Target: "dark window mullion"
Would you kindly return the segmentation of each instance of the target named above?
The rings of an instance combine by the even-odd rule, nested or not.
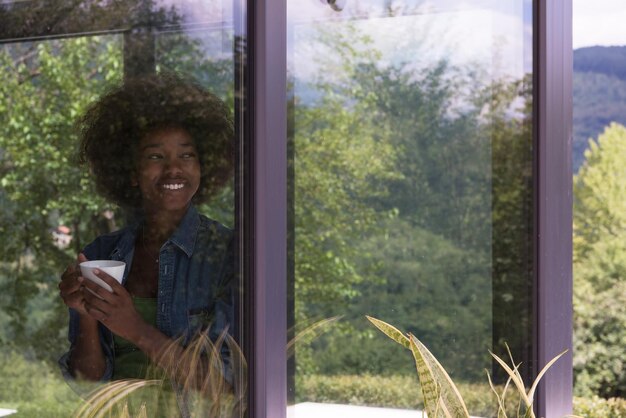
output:
[[[537,284],[536,293],[537,370],[541,369],[548,361],[564,349],[569,349],[568,354],[559,360],[543,379],[537,394],[538,416],[549,418],[561,417],[572,412],[572,220],[572,164],[571,160],[572,114],[572,0],[536,0],[534,5],[536,14],[535,95],[537,148],[536,177]]]
[[[251,387],[250,418],[284,418],[286,414],[286,336],[287,294],[286,289],[287,255],[287,138],[286,85],[286,0],[248,0],[251,79],[248,91],[249,110],[252,117],[250,170],[251,202],[250,246],[251,256],[251,305],[249,309],[252,326],[252,351],[250,357]]]

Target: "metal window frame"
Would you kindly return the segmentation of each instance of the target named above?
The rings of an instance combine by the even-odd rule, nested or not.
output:
[[[533,0],[534,29],[535,135],[535,215],[536,246],[535,315],[535,363],[539,369],[563,349],[570,349],[569,353],[552,367],[539,386],[536,405],[539,416],[553,418],[572,413],[572,167],[571,159],[572,127],[572,0]],[[252,118],[251,138],[253,156],[249,170],[253,178],[252,206],[249,213],[252,218],[250,246],[253,264],[251,276],[253,304],[251,309],[254,343],[251,355],[251,403],[250,416],[256,418],[286,418],[287,385],[285,345],[286,341],[287,199],[286,60],[286,0],[248,0],[251,67],[250,103]]]
[[[250,393],[249,416],[253,418],[285,418],[287,401],[287,365],[286,354],[287,332],[287,131],[286,88],[286,0],[248,0],[248,53],[249,75],[248,98],[250,121],[250,167],[248,167],[250,190],[248,210],[249,224],[247,231],[250,260],[248,283],[251,303],[248,310],[252,345],[248,353],[250,380]]]
[[[256,418],[282,418],[286,416],[287,392],[286,358],[287,204],[286,54],[286,0],[247,0],[249,64],[246,69],[249,82],[247,91],[249,123],[246,127],[249,147],[246,162],[244,209],[245,215],[244,240],[248,247],[247,290],[249,334],[247,354],[250,364],[250,416]],[[571,157],[572,135],[572,0],[534,0],[535,32],[535,131],[536,249],[536,363],[539,368],[560,351],[569,347],[569,354],[559,361],[544,378],[537,395],[538,416],[553,418],[572,412],[572,168]],[[50,37],[55,35],[48,33],[40,36]]]
[[[536,154],[535,158],[536,214],[536,304],[535,321],[537,370],[566,348],[570,351],[556,363],[544,377],[537,393],[537,415],[548,418],[559,417],[572,413],[573,381],[572,339],[573,327],[572,224],[572,128],[573,110],[572,87],[573,57],[572,44],[572,0],[534,0],[535,30],[535,114]]]

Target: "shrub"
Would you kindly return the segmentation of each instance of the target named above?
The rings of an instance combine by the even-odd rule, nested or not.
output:
[[[584,417],[593,418],[621,418],[626,417],[626,399],[616,398],[605,399],[595,396],[591,398],[574,397],[574,414]]]
[[[322,375],[299,376],[297,381],[296,402],[312,402],[346,404],[407,409],[424,409],[421,390],[416,376],[338,375],[334,376]],[[488,417],[497,416],[497,402],[487,383],[482,384],[470,383],[462,383],[457,385],[471,414],[477,416]],[[517,406],[519,397],[514,393],[514,388],[510,388],[510,397],[507,404],[508,410],[514,410]]]
[[[24,355],[14,352],[1,352],[0,357],[0,373],[2,380],[0,387],[0,407],[13,409],[17,409],[18,413],[12,416],[18,418],[66,418],[70,416],[81,400],[61,378],[60,373],[55,367],[44,362],[27,360]]]
[[[311,402],[345,404],[408,409],[423,409],[422,396],[416,376],[336,375],[338,376],[311,375],[299,377],[297,383],[296,402]],[[574,415],[589,418],[626,418],[626,399],[618,398],[604,399],[596,396],[591,398],[574,397]],[[476,416],[489,417],[497,416],[496,402],[486,384],[461,383],[457,385],[471,413]],[[517,396],[511,396],[507,406],[511,410],[517,408]]]

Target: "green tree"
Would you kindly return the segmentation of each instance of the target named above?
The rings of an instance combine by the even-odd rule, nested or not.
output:
[[[73,128],[75,119],[108,86],[121,80],[121,40],[116,35],[8,45],[0,52],[0,148],[1,152],[0,169],[1,200],[3,216],[0,222],[0,231],[4,244],[0,254],[2,295],[6,298],[1,309],[10,319],[0,339],[27,346],[33,337],[42,342],[34,347],[48,356],[57,356],[64,336],[59,331],[66,315],[57,295],[56,284],[63,265],[71,261],[76,251],[97,233],[100,214],[110,206],[96,196],[87,172],[79,167],[76,160],[77,136]],[[59,248],[52,239],[51,231],[58,225],[66,225],[72,228],[73,243],[68,249]]]
[[[78,136],[74,126],[79,115],[109,88],[119,84],[123,77],[123,39],[121,35],[108,35],[0,45],[0,209],[0,234],[3,244],[0,254],[0,342],[5,356],[15,356],[18,360],[0,361],[0,370],[5,377],[7,390],[0,394],[0,402],[3,406],[16,407],[27,416],[41,416],[43,409],[51,416],[68,416],[76,400],[65,395],[68,389],[60,377],[55,361],[67,347],[67,310],[58,296],[57,284],[62,271],[81,248],[96,236],[122,225],[124,214],[98,196],[86,167],[77,162]],[[217,58],[195,38],[170,33],[168,37],[159,40],[159,69],[178,72],[196,79],[216,92],[233,108],[232,59],[221,53]],[[200,209],[225,223],[233,225],[233,194],[231,188],[219,196],[216,203]],[[67,248],[53,241],[53,230],[60,225],[69,226],[73,240]],[[16,377],[15,364],[24,365],[39,384],[27,388]],[[8,20],[11,24],[26,18],[30,9],[25,8]],[[64,396],[68,401],[59,406],[51,406],[54,396]],[[69,15],[62,15],[69,20],[59,24],[69,30],[76,24]],[[0,30],[14,31],[21,28],[3,26]],[[106,13],[97,12],[98,18],[106,20]],[[123,16],[114,10],[110,18]],[[6,11],[0,7],[0,15]]]
[[[379,279],[360,266],[371,263],[371,253],[362,250],[358,244],[380,229],[380,219],[392,216],[393,211],[377,209],[368,202],[371,198],[388,196],[384,181],[399,176],[395,167],[396,153],[391,146],[387,132],[382,130],[374,118],[362,118],[368,112],[367,100],[355,100],[354,95],[345,90],[353,75],[357,63],[370,53],[377,54],[370,48],[364,48],[365,53],[359,53],[355,43],[371,44],[371,40],[348,29],[355,36],[345,42],[335,34],[321,35],[323,45],[333,45],[334,53],[328,56],[333,62],[322,62],[336,70],[337,78],[331,83],[321,77],[306,86],[300,81],[291,84],[292,98],[288,116],[291,153],[290,166],[293,176],[291,187],[293,210],[290,217],[292,223],[294,312],[296,328],[301,328],[316,319],[346,314],[346,308],[360,291],[357,284]],[[310,372],[318,368],[319,361],[314,360],[312,348],[299,346],[296,353],[298,370]],[[315,100],[299,96],[302,92],[316,96]]]
[[[597,394],[605,397],[626,396],[626,364],[624,358],[624,348],[626,344],[626,162],[626,127],[613,123],[598,137],[597,141],[590,140],[589,148],[585,154],[586,159],[574,179],[574,316],[575,320],[574,337],[574,363],[577,393],[583,395]]]
[[[533,122],[532,79],[529,75],[521,80],[495,82],[488,91],[487,96],[481,99],[487,116],[486,122],[482,127],[491,140],[492,168],[492,206],[491,213],[492,235],[492,293],[493,351],[504,359],[507,355],[506,344],[510,347],[514,358],[522,363],[519,371],[527,381],[532,379],[533,305],[534,240],[533,231],[534,199],[533,176]],[[509,378],[497,365],[493,370],[494,376],[503,380]]]
[[[364,314],[377,315],[419,335],[457,376],[468,379],[477,378],[490,363],[485,349],[507,340],[512,346],[517,358],[524,359],[530,343],[530,288],[532,276],[532,249],[529,244],[532,231],[532,88],[526,80],[477,85],[471,81],[480,77],[463,68],[456,68],[444,61],[417,68],[409,63],[385,60],[365,33],[350,25],[329,25],[310,48],[327,51],[317,55],[324,76],[310,89],[302,88],[302,79],[293,82],[309,95],[295,98],[295,135],[313,139],[329,120],[334,132],[346,132],[344,116],[355,110],[349,121],[369,130],[367,137],[376,139],[374,151],[390,145],[395,157],[387,175],[380,175],[377,166],[349,160],[351,153],[340,155],[327,151],[325,160],[315,157],[326,148],[313,151],[294,141],[296,157],[307,163],[306,170],[295,168],[296,308],[308,315],[296,316],[299,321],[316,312],[319,316],[344,315],[345,321],[314,342],[316,370],[323,373],[388,373],[399,370],[404,356],[390,353],[361,320]],[[345,170],[360,163],[364,174],[371,173],[361,193],[352,193],[340,201],[336,211],[319,212],[323,219],[347,221],[376,220],[358,235],[350,234],[349,246],[337,254],[355,270],[354,281],[336,280],[321,285],[317,294],[310,293],[319,276],[338,277],[337,268],[319,262],[311,266],[319,273],[306,283],[299,264],[321,259],[319,234],[303,235],[307,245],[298,247],[298,228],[310,229],[309,219],[298,219],[302,212],[324,208],[318,201],[328,196],[323,189],[316,188],[328,167]],[[328,299],[334,306],[321,307],[323,299],[346,284],[344,297]],[[314,115],[309,124],[301,124],[297,113],[305,111]],[[337,221],[330,231],[341,234],[343,227]],[[353,139],[345,135],[335,139],[349,144]]]
[[[374,124],[363,120],[361,106],[346,108],[342,99],[334,95],[327,95],[321,106],[309,107],[298,107],[295,112],[295,129],[293,163],[295,171],[294,197],[295,201],[295,255],[296,317],[301,320],[320,313],[320,309],[328,314],[351,298],[357,294],[354,285],[363,281],[363,275],[356,266],[363,255],[355,244],[366,238],[375,228],[381,213],[367,204],[367,198],[387,194],[383,187],[372,188],[372,181],[397,176],[393,169],[395,154],[389,143],[379,136]]]

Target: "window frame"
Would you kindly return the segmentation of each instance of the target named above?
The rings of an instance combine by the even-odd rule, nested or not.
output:
[[[248,63],[249,77],[248,94],[250,131],[249,142],[250,157],[245,172],[249,173],[247,210],[249,226],[244,228],[244,235],[248,237],[249,265],[246,280],[251,303],[248,310],[249,320],[250,346],[248,352],[250,392],[248,413],[251,418],[285,418],[287,402],[287,361],[286,357],[287,329],[287,128],[286,90],[287,84],[286,69],[286,0],[248,0]]]
[[[536,241],[535,288],[536,303],[534,324],[536,338],[535,345],[537,370],[541,370],[543,366],[564,349],[568,349],[568,353],[557,362],[543,378],[537,392],[537,415],[548,418],[559,417],[572,413],[573,393],[573,330],[572,211],[573,204],[572,189],[572,143],[573,109],[572,86],[573,61],[572,40],[572,0],[535,0],[533,5],[535,25],[534,53],[535,101],[534,109],[536,154],[535,159],[535,237]]]
[[[537,391],[536,413],[546,418],[554,418],[572,413],[572,165],[571,158],[572,136],[572,0],[533,0],[534,52],[534,137],[535,236],[534,325],[534,357],[537,371],[553,357],[564,349],[570,350],[544,377]],[[286,50],[286,0],[248,0],[251,68],[250,102],[252,115],[251,146],[254,156],[247,170],[255,180],[250,214],[252,223],[249,246],[253,263],[250,280],[254,301],[249,312],[254,318],[252,331],[254,344],[251,360],[251,403],[250,416],[256,418],[285,418],[287,401],[286,317],[287,313],[287,209]]]
[[[244,137],[243,176],[244,189],[243,206],[237,212],[244,214],[242,243],[248,251],[244,263],[245,302],[248,306],[243,319],[247,326],[245,351],[249,361],[249,416],[253,418],[285,418],[287,401],[286,318],[287,314],[287,166],[286,58],[286,0],[246,0],[247,64],[243,73],[248,83],[245,94],[247,118],[243,120]],[[572,0],[533,0],[534,52],[535,192],[535,352],[537,370],[563,349],[569,349],[568,354],[553,366],[540,385],[537,394],[537,413],[546,418],[558,417],[572,412],[572,165],[571,158],[572,134]],[[65,36],[69,34],[31,34],[30,40],[40,37]]]

